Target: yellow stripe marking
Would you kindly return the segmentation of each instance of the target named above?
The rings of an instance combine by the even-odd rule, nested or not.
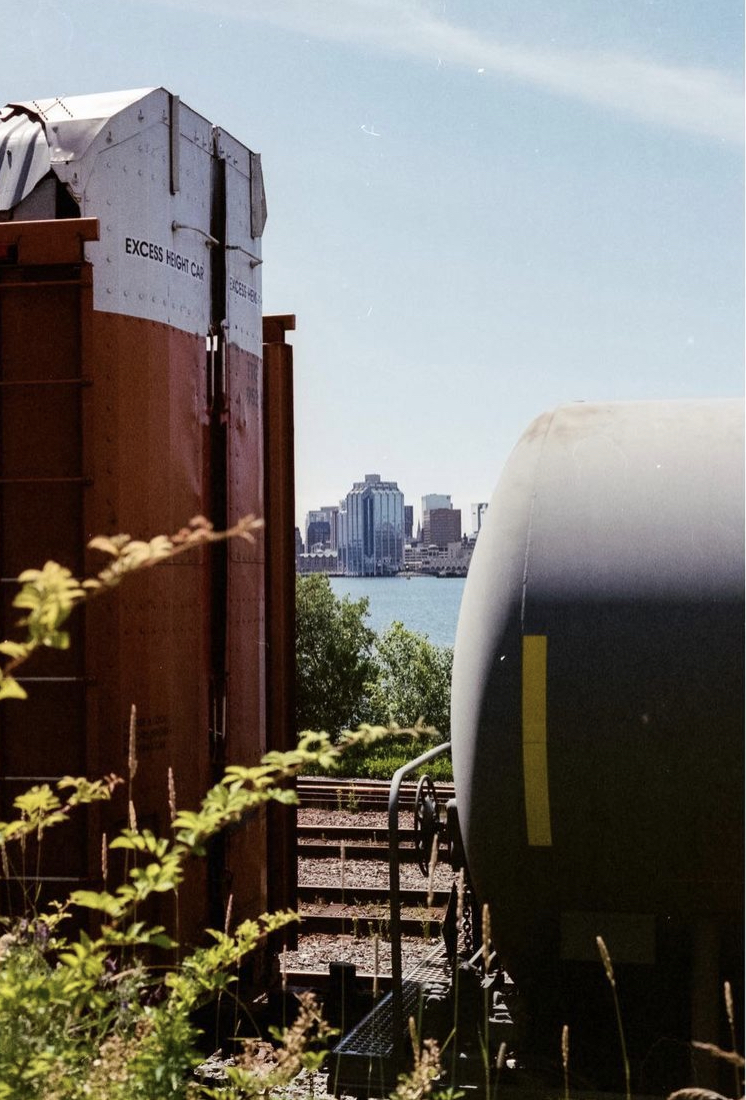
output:
[[[547,637],[542,635],[525,635],[522,640],[522,721],[524,788],[528,842],[529,846],[552,846],[551,830],[548,781],[546,702],[547,688]]]

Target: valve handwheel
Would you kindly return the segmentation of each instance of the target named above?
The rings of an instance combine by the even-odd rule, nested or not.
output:
[[[423,874],[428,875],[433,846],[437,841],[440,831],[440,813],[437,800],[437,793],[433,782],[430,776],[426,774],[421,777],[416,788],[414,811],[414,842],[415,852],[418,864]]]

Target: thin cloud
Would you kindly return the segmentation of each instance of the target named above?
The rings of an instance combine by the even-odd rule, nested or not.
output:
[[[457,65],[541,88],[547,92],[631,116],[639,120],[732,143],[742,143],[744,134],[742,87],[736,78],[711,68],[665,64],[620,53],[602,53],[536,50],[486,37],[433,13],[419,0],[213,0],[177,0],[180,8],[187,6],[222,13],[237,20],[262,22],[309,37],[341,42],[423,62]]]

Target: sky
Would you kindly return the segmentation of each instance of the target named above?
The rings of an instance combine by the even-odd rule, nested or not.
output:
[[[722,396],[742,393],[744,349],[743,0],[395,0],[129,0],[124,4],[66,0],[26,0],[0,38],[0,102],[162,85],[262,156],[269,216],[263,242],[264,312],[294,314],[297,523],[309,509],[336,502],[368,472],[397,482],[416,512],[425,493],[450,493],[468,532],[470,503],[489,499],[508,454],[534,416],[565,402]]]

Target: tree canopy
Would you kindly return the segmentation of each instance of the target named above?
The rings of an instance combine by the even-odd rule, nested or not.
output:
[[[381,723],[395,722],[401,726],[413,726],[420,718],[429,726],[435,727],[445,740],[450,736],[450,686],[453,652],[451,648],[433,645],[425,635],[409,630],[400,622],[395,622],[376,639],[374,655],[376,670],[375,678],[370,685],[370,711],[373,721]]]
[[[368,600],[364,598],[354,601],[348,597],[336,598],[326,576],[315,574],[296,578],[296,719],[298,732],[305,729],[324,730],[335,735],[343,728],[355,728],[368,719],[367,697],[369,684],[375,677],[373,650],[376,634],[367,624]]]
[[[447,739],[450,729],[450,688],[452,649],[433,645],[426,636],[409,630],[398,621],[378,636],[367,624],[369,600],[335,596],[327,577],[319,574],[296,578],[297,730],[312,729],[324,730],[336,736],[343,728],[355,728],[363,722],[412,726],[421,719]]]

